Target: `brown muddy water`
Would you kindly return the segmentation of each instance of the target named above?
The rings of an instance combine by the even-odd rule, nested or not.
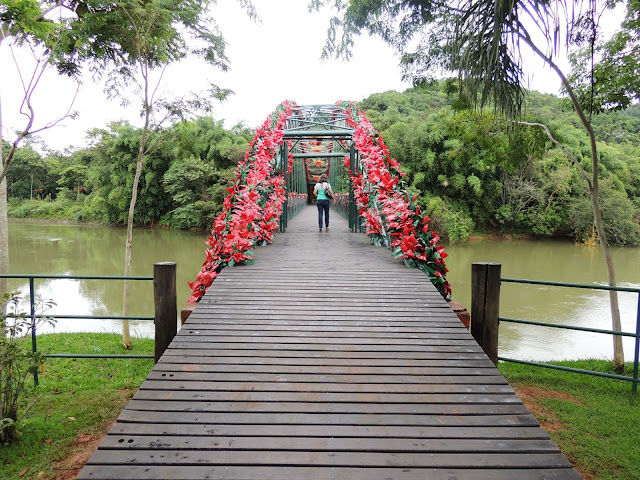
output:
[[[497,262],[502,264],[502,276],[506,277],[600,285],[606,284],[605,264],[599,247],[577,246],[568,241],[546,240],[487,240],[447,247],[447,265],[455,299],[470,308],[470,288],[471,264],[475,262]],[[47,223],[12,220],[10,224],[10,272],[67,275],[123,275],[125,229],[112,227]],[[607,292],[544,286],[502,284],[500,316],[598,328],[611,328]],[[503,323],[500,329],[500,355],[515,358],[541,360],[611,357],[612,341],[610,336]],[[206,235],[200,233],[155,229],[135,229],[133,244],[133,275],[152,275],[154,262],[168,261],[177,262],[178,305],[182,307],[191,293],[186,283],[193,280],[204,260]],[[122,281],[75,280],[62,279],[58,280],[36,280],[36,290],[41,297],[52,299],[58,304],[51,313],[74,315],[118,315],[122,313]],[[619,285],[640,287],[640,248],[614,248],[613,252]],[[64,320],[60,319],[54,331],[120,331],[120,322],[105,320]],[[153,315],[152,282],[134,282],[131,293],[133,301],[130,315]],[[638,294],[621,293],[620,298],[624,331],[635,331]],[[153,325],[149,322],[132,322],[133,336],[152,336]],[[28,283],[24,280],[10,280],[9,289],[28,292]],[[625,339],[625,353],[628,360],[632,358],[633,342]]]

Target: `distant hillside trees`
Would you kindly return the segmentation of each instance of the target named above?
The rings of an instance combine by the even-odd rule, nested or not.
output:
[[[447,84],[442,83],[408,90],[404,93],[388,92],[371,95],[360,103],[373,123],[380,129],[393,155],[401,161],[409,183],[421,197],[421,201],[444,237],[453,241],[466,239],[471,232],[496,229],[503,232],[518,232],[546,236],[569,236],[578,241],[589,241],[593,235],[592,221],[585,221],[590,213],[588,194],[581,179],[560,150],[551,143],[540,129],[521,129],[514,135],[509,132],[507,124],[489,112],[472,112],[444,94]],[[612,242],[619,245],[640,245],[640,197],[638,190],[640,167],[640,139],[635,133],[640,127],[640,105],[633,105],[627,111],[605,113],[594,117],[593,123],[605,133],[599,143],[601,175],[603,182],[600,202],[607,230]],[[580,158],[585,169],[589,169],[589,145],[574,115],[554,96],[527,92],[526,120],[548,124],[556,136]]]

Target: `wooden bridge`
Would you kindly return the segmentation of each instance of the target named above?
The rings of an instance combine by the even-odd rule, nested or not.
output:
[[[81,472],[78,479],[356,480],[479,479],[581,479],[421,271],[407,268],[387,250],[370,245],[366,236],[349,232],[345,221],[333,212],[330,232],[318,232],[315,207],[308,207],[289,222],[287,232],[276,235],[273,245],[255,249],[256,264],[224,269]]]

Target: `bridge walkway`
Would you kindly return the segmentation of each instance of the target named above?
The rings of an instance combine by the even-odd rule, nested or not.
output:
[[[272,245],[255,249],[255,264],[224,269],[79,475],[79,479],[142,479],[311,480],[538,479],[581,479],[421,271],[407,268],[387,250],[369,245],[366,236],[349,232],[345,221],[332,211],[331,231],[318,232],[315,207],[308,207],[290,221],[287,232],[277,234]]]

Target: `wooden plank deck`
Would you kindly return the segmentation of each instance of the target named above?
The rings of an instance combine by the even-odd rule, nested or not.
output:
[[[581,479],[507,383],[422,272],[406,268],[385,249],[370,246],[364,235],[349,233],[345,221],[332,211],[332,231],[318,233],[315,207],[309,207],[290,222],[287,233],[277,235],[273,245],[256,249],[256,264],[224,269],[79,475],[79,479],[155,479],[298,480],[537,479]]]

